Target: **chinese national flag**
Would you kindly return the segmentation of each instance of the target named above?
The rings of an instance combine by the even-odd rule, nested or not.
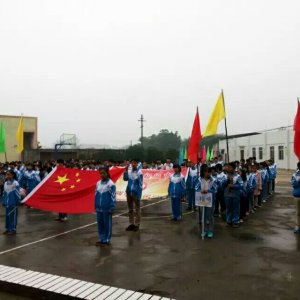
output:
[[[76,169],[70,169],[62,167],[58,167],[31,193],[24,199],[23,203],[27,206],[46,211],[55,212],[67,213],[71,214],[92,213],[95,211],[94,202],[96,183],[101,179],[98,171],[83,171]],[[112,168],[110,172],[111,179],[115,182],[123,175],[125,168]]]
[[[298,99],[298,104],[297,113],[294,122],[294,151],[299,160],[300,160],[300,104]]]
[[[202,138],[200,124],[200,119],[198,109],[197,107],[197,111],[194,122],[192,132],[188,149],[188,153],[187,158],[194,163],[198,163],[198,158],[199,144]]]

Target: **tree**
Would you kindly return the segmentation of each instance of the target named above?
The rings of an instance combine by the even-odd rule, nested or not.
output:
[[[136,144],[136,145],[131,146],[126,150],[126,154],[125,155],[127,159],[139,159],[141,161],[145,160],[145,152],[143,148],[140,144]]]
[[[170,132],[166,129],[162,129],[157,135],[154,134],[149,137],[145,137],[143,141],[144,141],[144,145],[145,149],[152,147],[156,148],[164,153],[170,149],[179,149],[181,144],[181,138],[178,134],[178,132]]]

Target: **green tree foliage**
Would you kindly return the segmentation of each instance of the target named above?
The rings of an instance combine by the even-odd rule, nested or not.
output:
[[[145,137],[144,140],[144,145],[145,149],[150,148],[148,147],[153,147],[161,151],[166,152],[170,149],[178,150],[180,148],[181,144],[181,138],[178,134],[178,132],[171,132],[166,129],[162,129],[157,135],[153,135],[149,137]]]

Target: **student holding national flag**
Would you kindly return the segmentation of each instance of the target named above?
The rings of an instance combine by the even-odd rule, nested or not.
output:
[[[16,177],[15,173],[11,170],[9,170],[6,174],[6,181],[4,185],[4,189],[2,197],[2,203],[6,210],[5,214],[6,214],[5,230],[4,235],[15,235],[16,233],[17,223],[17,219],[18,215],[17,206],[20,205],[20,187],[18,182],[17,182],[15,177]]]
[[[116,206],[116,187],[113,181],[110,179],[109,168],[104,167],[99,170],[101,180],[96,184],[95,205],[95,209],[97,213],[98,232],[99,236],[99,241],[95,244],[98,246],[109,246],[112,234],[112,215],[114,210]]]

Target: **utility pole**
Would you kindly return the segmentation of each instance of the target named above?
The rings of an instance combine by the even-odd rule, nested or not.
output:
[[[144,118],[143,114],[142,114],[140,119],[138,120],[141,124],[140,129],[141,127],[141,139],[140,137],[141,143],[142,148],[144,145],[143,141],[144,139],[144,122],[146,122],[146,120]]]

